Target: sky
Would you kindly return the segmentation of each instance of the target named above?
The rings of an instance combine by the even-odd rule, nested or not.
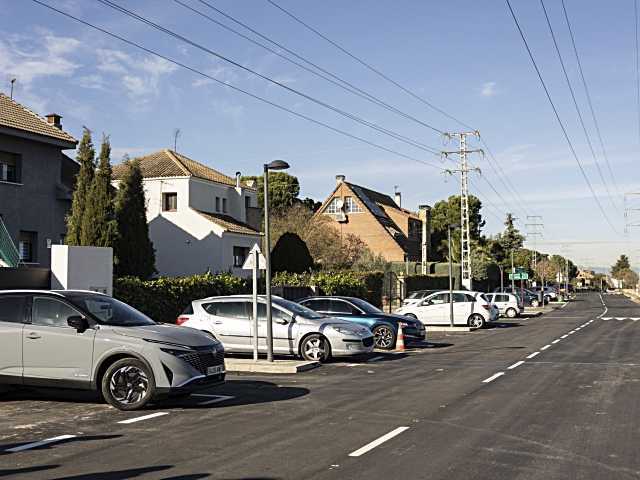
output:
[[[243,66],[298,91],[412,140],[412,145],[353,121],[212,55],[143,24],[93,0],[41,0],[49,4],[215,78],[221,84],[57,14],[29,0],[0,0],[0,91],[9,92],[10,78],[17,78],[13,98],[40,114],[61,113],[64,129],[79,139],[84,125],[92,131],[97,144],[102,134],[110,135],[115,164],[126,154],[134,156],[173,146],[175,129],[180,129],[177,151],[227,174],[259,175],[263,164],[278,157],[286,160],[301,183],[301,195],[323,200],[333,190],[336,174],[346,175],[348,181],[390,194],[401,190],[405,208],[434,203],[460,191],[460,177],[442,172],[456,165],[416,146],[416,142],[438,151],[458,148],[424,123],[446,132],[465,131],[463,126],[398,88],[299,24],[265,0],[206,0],[213,6],[404,113],[404,117],[358,97],[237,36],[171,0],[114,0],[119,4]],[[333,41],[440,110],[477,129],[494,157],[471,154],[471,192],[483,201],[487,235],[501,231],[506,212],[513,212],[523,233],[531,223],[542,223],[541,236],[529,235],[528,245],[546,252],[565,254],[581,266],[609,267],[622,252],[640,266],[640,226],[625,233],[624,192],[640,192],[640,131],[636,101],[635,32],[632,1],[565,0],[581,61],[605,147],[602,151],[588,106],[559,0],[545,2],[596,156],[594,161],[569,93],[539,1],[512,0],[512,4],[580,162],[609,220],[603,215],[590,192],[551,109],[504,1],[330,0],[274,0]],[[350,138],[230,89],[229,84],[330,126],[413,158],[409,159]],[[197,0],[179,1],[258,40],[258,38]],[[477,140],[469,139],[469,148],[484,148]],[[627,220],[640,224],[640,210]],[[639,195],[625,204],[640,207]]]

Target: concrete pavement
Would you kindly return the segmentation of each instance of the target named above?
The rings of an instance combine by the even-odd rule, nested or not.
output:
[[[464,334],[433,333],[430,345],[400,354],[377,354],[368,360],[337,362],[298,375],[258,376],[230,375],[228,384],[183,401],[163,403],[141,412],[118,412],[85,394],[80,400],[66,392],[14,392],[0,402],[0,478],[40,478],[285,479],[312,478],[343,479],[388,479],[640,478],[640,461],[635,453],[640,436],[636,424],[640,386],[640,355],[637,346],[640,335],[640,306],[621,296],[606,295],[584,294],[565,308],[538,317],[503,321],[490,329]],[[58,439],[36,448],[9,452],[26,444],[51,439]],[[610,317],[630,320],[603,320]]]

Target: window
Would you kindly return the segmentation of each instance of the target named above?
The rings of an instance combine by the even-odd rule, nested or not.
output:
[[[363,211],[359,204],[355,201],[353,197],[349,196],[346,196],[344,200],[345,210],[346,213],[356,213],[361,212]]]
[[[234,246],[233,249],[234,267],[239,268],[243,266],[249,252],[249,247]]]
[[[220,197],[215,197],[215,211],[218,212],[220,211]]]
[[[500,295],[500,294],[494,296],[494,302],[505,302],[505,303],[509,302],[509,296],[507,295]]]
[[[303,302],[302,304],[307,307],[315,311],[320,312],[325,312],[329,311],[329,299],[314,299],[316,300],[311,300]]]
[[[249,209],[251,206],[251,198],[249,196],[245,196],[244,198],[245,204],[245,209]]]
[[[335,214],[340,213],[341,209],[340,205],[341,201],[339,197],[334,197],[330,202],[326,208],[324,213],[331,214]]]
[[[202,305],[206,312],[212,315],[229,318],[241,318],[245,319],[248,318],[248,312],[247,308],[248,302],[243,302],[221,302],[211,303]]]
[[[449,303],[449,294],[447,293],[442,293],[433,296],[426,300],[425,299],[426,305],[437,305],[447,303]]]
[[[476,302],[476,298],[473,295],[469,294],[465,294],[467,299],[465,300],[468,302]]]
[[[222,200],[222,207],[223,213],[227,213],[227,200],[228,199],[224,198]]]
[[[25,303],[25,298],[21,296],[0,296],[0,322],[20,323],[24,321]]]
[[[330,311],[331,313],[352,315],[356,315],[360,313],[358,310],[348,303],[344,301],[340,300],[332,299],[330,302]]]
[[[282,320],[288,323],[292,320],[291,316],[287,313],[273,306],[272,307],[272,320]],[[262,303],[258,303],[258,320],[266,320],[266,304]],[[252,306],[250,306],[250,310],[252,311]]]
[[[21,179],[21,156],[18,154],[0,151],[0,181],[20,183]]]
[[[168,211],[172,212],[177,210],[177,193],[163,193],[163,211]]]
[[[469,296],[465,294],[461,293],[453,293],[453,299],[454,303],[465,303],[470,301],[468,298]]]
[[[35,263],[37,260],[37,232],[21,231],[19,235],[19,247],[20,261],[27,263]]]
[[[67,319],[72,316],[80,315],[78,312],[64,303],[56,299],[50,298],[35,298],[33,304],[32,323],[36,325],[62,327],[68,327]]]

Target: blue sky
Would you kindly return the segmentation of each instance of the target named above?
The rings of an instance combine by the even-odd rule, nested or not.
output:
[[[512,2],[567,129],[596,192],[619,233],[615,233],[601,215],[560,132],[504,2],[450,1],[308,1],[278,0],[284,6],[357,55],[444,110],[479,129],[496,158],[499,168],[517,189],[528,213],[544,217],[544,251],[566,253],[581,265],[610,266],[620,253],[627,252],[637,264],[640,260],[639,230],[625,237],[622,194],[608,199],[569,96],[539,2],[518,0]],[[9,78],[18,77],[14,98],[40,113],[60,112],[65,129],[78,137],[84,124],[99,137],[102,132],[110,134],[116,163],[126,152],[132,156],[171,146],[174,128],[180,128],[179,152],[227,173],[257,174],[265,160],[285,158],[301,181],[302,195],[322,199],[332,190],[336,174],[345,174],[350,181],[391,194],[397,184],[406,207],[431,204],[458,191],[459,180],[421,164],[376,149],[284,113],[94,31],[28,1],[0,0],[0,90],[8,92]],[[636,108],[633,3],[565,0],[616,183],[612,183],[593,128],[559,0],[545,2],[603,172],[612,192],[640,191],[638,120]],[[121,4],[240,63],[290,86],[439,150],[452,148],[436,133],[348,93],[227,32],[170,0],[121,0]],[[87,0],[43,0],[222,80],[363,138],[438,165],[441,159],[340,116],[139,23],[96,2]],[[217,7],[399,109],[447,132],[463,128],[400,91],[288,18],[264,0],[208,0]],[[474,177],[472,190],[486,203],[487,234],[501,230],[504,213],[513,210],[523,231],[527,222],[525,214],[483,157],[471,158],[486,178]],[[228,22],[195,0],[182,0],[221,21]],[[506,203],[492,191],[486,180],[501,192]],[[588,240],[602,243],[560,245]]]

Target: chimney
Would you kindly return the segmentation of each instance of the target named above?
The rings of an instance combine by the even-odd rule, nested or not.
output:
[[[235,174],[236,178],[236,188],[240,188],[241,186],[241,172],[237,171]]]
[[[402,201],[401,192],[397,191],[396,190],[394,197],[395,202],[399,208],[402,208]]]
[[[59,115],[55,113],[51,113],[51,114],[46,115],[46,119],[49,124],[54,126],[60,129],[62,128],[61,121],[62,116]]]
[[[338,185],[344,182],[346,178],[345,175],[336,175],[336,184]]]

